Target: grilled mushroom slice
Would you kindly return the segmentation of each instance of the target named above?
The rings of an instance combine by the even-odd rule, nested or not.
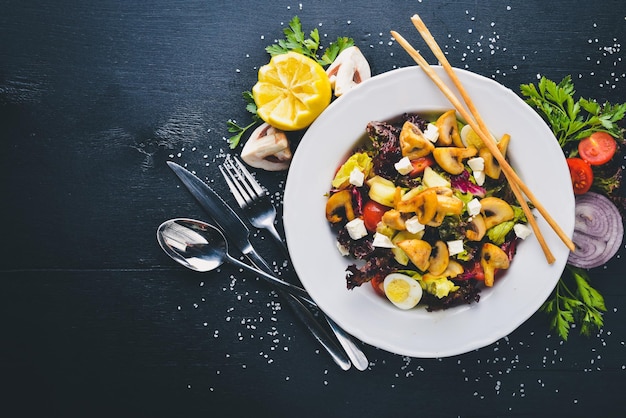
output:
[[[402,155],[407,157],[411,160],[426,156],[432,152],[435,147],[434,144],[425,137],[419,127],[407,120],[403,125],[399,138]]]
[[[446,172],[455,175],[461,174],[464,170],[463,160],[475,156],[478,151],[473,147],[437,147],[432,151],[434,159]]]
[[[331,195],[327,201],[325,211],[327,220],[332,223],[338,223],[344,221],[350,221],[354,219],[355,215],[352,202],[352,196],[350,190],[342,190]]]
[[[511,206],[505,200],[495,197],[488,197],[481,200],[481,213],[484,219],[485,228],[488,229],[501,223],[510,220],[514,218],[514,212]]]
[[[448,146],[453,145],[457,147],[464,147],[461,139],[455,110],[449,110],[444,113],[437,119],[436,123],[439,133],[437,145]]]
[[[479,152],[479,156],[484,159],[484,171],[485,175],[493,179],[499,179],[501,172],[501,168],[499,164],[487,147],[482,147]],[[496,145],[503,157],[505,158],[508,147],[510,140],[510,135],[505,134]]]
[[[482,246],[480,263],[484,273],[484,284],[489,287],[493,286],[495,278],[495,274],[498,269],[508,269],[510,262],[506,252],[499,247],[491,243],[486,243]]]

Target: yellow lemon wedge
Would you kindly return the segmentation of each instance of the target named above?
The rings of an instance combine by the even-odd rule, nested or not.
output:
[[[295,52],[288,53],[274,56],[267,65],[262,66],[258,73],[258,81],[254,86],[252,91],[258,114],[261,119],[278,129],[286,131],[293,131],[306,128],[317,118],[330,103],[332,94],[331,85],[328,77],[322,66],[312,59]]]

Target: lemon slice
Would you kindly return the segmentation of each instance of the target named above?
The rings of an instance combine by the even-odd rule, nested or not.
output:
[[[258,81],[252,89],[253,96],[257,107],[257,112],[260,118],[276,128],[286,131],[292,131],[306,128],[315,120],[330,103],[332,93],[330,81],[322,66],[312,59],[295,52],[288,53],[274,56],[267,65],[260,67],[258,75]]]

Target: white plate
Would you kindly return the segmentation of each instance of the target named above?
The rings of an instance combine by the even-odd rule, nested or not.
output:
[[[400,355],[429,358],[453,356],[486,346],[509,334],[536,312],[553,290],[566,264],[569,251],[541,216],[537,215],[539,225],[557,261],[549,265],[535,237],[531,236],[521,243],[510,268],[494,287],[482,291],[480,302],[437,312],[427,312],[423,307],[404,312],[377,295],[369,285],[347,291],[345,276],[346,267],[355,261],[341,256],[336,247],[334,235],[325,218],[326,195],[337,167],[363,134],[367,123],[373,120],[386,121],[407,112],[425,112],[452,109],[451,105],[419,67],[407,67],[382,74],[366,81],[331,104],[307,131],[296,150],[287,179],[284,200],[284,221],[287,242],[294,266],[304,286],[321,309],[352,335],[366,343]],[[512,91],[492,80],[457,68],[457,73],[477,108],[496,137],[508,132],[512,137],[508,153],[512,165],[535,195],[565,232],[571,237],[574,225],[574,197],[565,158],[556,140],[543,120]],[[447,79],[441,67],[434,67],[443,79]]]

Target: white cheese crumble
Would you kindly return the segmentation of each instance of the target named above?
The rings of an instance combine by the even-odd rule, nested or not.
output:
[[[336,245],[338,250],[342,256],[348,256],[349,254],[349,252],[347,248],[340,243],[336,241]]]
[[[451,256],[462,253],[464,250],[463,244],[463,240],[454,240],[452,241],[448,241],[447,244],[450,257]]]
[[[528,237],[532,232],[531,228],[524,224],[515,224],[513,228],[515,233],[518,238],[524,239]]]
[[[481,157],[473,157],[475,158],[470,158],[467,162],[468,166],[475,172],[476,171],[484,171],[484,159]]]
[[[395,168],[400,174],[405,175],[409,173],[413,170],[413,167],[409,158],[405,156],[396,163],[394,165]]]
[[[423,133],[423,136],[427,139],[433,143],[435,143],[438,139],[439,135],[439,131],[438,127],[434,124],[432,123],[428,123],[426,129]]]
[[[349,182],[353,185],[359,187],[361,187],[363,184],[365,176],[363,172],[357,168],[355,168],[350,172]]]
[[[424,225],[420,223],[417,216],[414,216],[405,221],[405,227],[407,231],[413,234],[415,234],[425,229]]]
[[[387,236],[383,234],[376,232],[374,236],[373,244],[371,244],[375,247],[386,248],[394,248],[395,246]]]
[[[482,206],[480,202],[477,198],[473,199],[467,203],[467,207],[468,213],[471,217],[472,216],[479,214]]]
[[[473,174],[474,177],[478,186],[482,186],[484,184],[485,180],[485,175],[484,171],[474,171]]]
[[[360,218],[356,218],[346,224],[345,226],[350,236],[353,240],[357,240],[366,236],[367,234],[367,230],[365,226],[364,221]]]

